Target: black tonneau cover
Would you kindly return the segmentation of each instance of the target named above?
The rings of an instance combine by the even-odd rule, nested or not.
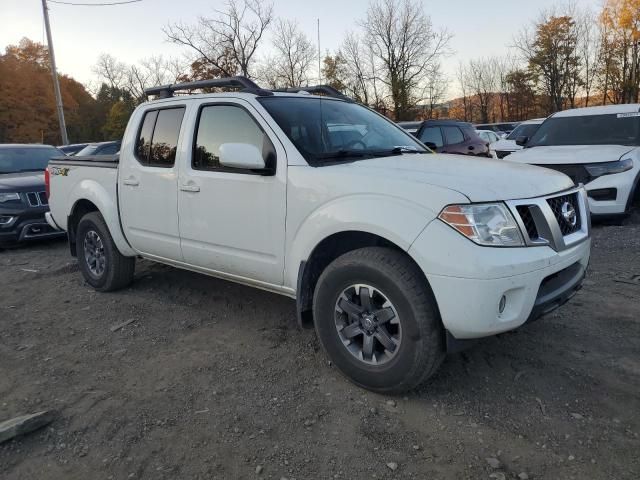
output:
[[[79,156],[65,156],[53,157],[48,164],[55,166],[66,165],[71,165],[91,167],[110,168],[117,168],[119,161],[119,154],[115,154],[113,155],[101,155]]]

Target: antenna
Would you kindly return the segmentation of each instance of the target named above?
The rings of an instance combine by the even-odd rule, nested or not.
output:
[[[317,29],[318,51],[318,84],[322,84],[321,65],[321,56],[320,35],[320,21],[318,17],[317,22]]]

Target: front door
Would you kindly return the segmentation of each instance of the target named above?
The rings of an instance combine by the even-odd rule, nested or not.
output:
[[[181,170],[178,185],[178,206],[180,222],[181,244],[185,262],[200,268],[281,286],[283,279],[285,232],[287,160],[284,149],[269,126],[249,104],[228,101],[224,103],[205,104],[200,107],[194,133],[192,158]],[[255,145],[263,154],[266,164],[274,169],[270,174],[226,167],[219,164],[219,148],[224,143],[245,143]]]
[[[120,155],[134,155],[127,161],[121,162],[119,168],[119,205],[124,233],[131,246],[142,254],[178,261],[182,261],[178,223],[177,198],[177,177],[176,158],[183,116],[185,111],[184,107],[147,110],[144,114],[133,152],[124,152]]]

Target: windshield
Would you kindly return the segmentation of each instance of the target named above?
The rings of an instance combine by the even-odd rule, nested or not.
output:
[[[429,153],[428,149],[416,141],[414,137],[384,117],[358,104],[318,97],[306,98],[284,97],[273,96],[258,99],[308,162],[313,165],[334,162],[341,159],[349,160],[406,153]]]
[[[516,140],[520,136],[525,136],[529,138],[533,136],[540,126],[540,124],[521,124],[515,128],[507,137],[508,140]]]
[[[530,140],[526,147],[545,146],[582,145],[617,145],[636,146],[640,145],[640,116],[619,116],[615,114],[602,115],[577,116],[569,117],[551,117],[544,122]]]
[[[6,148],[0,148],[0,174],[12,173],[26,171],[44,171],[48,164],[49,160],[53,157],[64,156],[64,153],[53,147],[10,147]]]

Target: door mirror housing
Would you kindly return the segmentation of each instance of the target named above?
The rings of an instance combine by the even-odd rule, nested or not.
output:
[[[523,147],[526,145],[529,139],[529,137],[527,136],[518,136],[516,139],[516,144]]]
[[[265,170],[266,166],[262,153],[255,145],[243,143],[223,143],[219,149],[219,161],[221,165],[231,168],[254,170]]]

